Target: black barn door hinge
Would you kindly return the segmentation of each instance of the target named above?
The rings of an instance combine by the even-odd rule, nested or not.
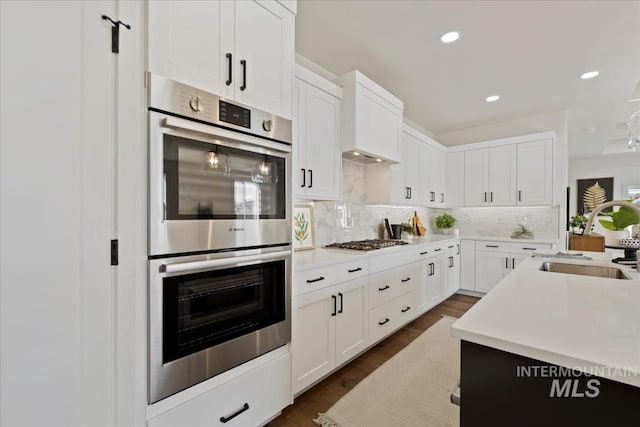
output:
[[[117,54],[119,51],[119,35],[120,25],[124,26],[127,29],[131,29],[131,26],[119,20],[115,21],[106,15],[101,15],[102,19],[111,22],[112,26],[112,52]]]
[[[111,254],[110,256],[111,260],[110,265],[112,266],[116,266],[118,265],[119,259],[118,241],[119,240],[115,239],[110,241]]]

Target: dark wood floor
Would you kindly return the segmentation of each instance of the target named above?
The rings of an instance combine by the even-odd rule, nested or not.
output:
[[[268,424],[269,427],[290,426],[315,426],[312,420],[320,412],[325,412],[336,402],[363,379],[438,321],[442,315],[457,317],[461,316],[478,301],[478,298],[463,295],[455,294],[378,344],[296,398],[294,404],[284,409],[281,415]]]

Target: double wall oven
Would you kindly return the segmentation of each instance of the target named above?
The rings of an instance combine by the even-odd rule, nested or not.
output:
[[[149,147],[148,205],[149,221],[149,378],[148,401],[153,403],[290,342],[291,227],[290,223],[291,125],[290,121],[149,73],[147,80],[148,91]]]

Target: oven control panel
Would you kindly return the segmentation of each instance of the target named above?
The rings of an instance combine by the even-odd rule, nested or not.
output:
[[[226,102],[222,100],[219,100],[219,120],[224,122],[229,123],[246,128],[251,128],[251,110]]]

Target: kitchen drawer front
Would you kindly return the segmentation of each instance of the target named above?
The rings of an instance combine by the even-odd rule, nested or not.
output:
[[[417,268],[415,262],[414,265],[406,266],[381,272],[370,276],[369,301],[369,307],[373,308],[392,300],[406,293],[414,290],[417,279]]]
[[[380,272],[394,268],[420,260],[418,253],[414,248],[409,249],[405,249],[406,246],[396,252],[371,256],[370,261],[370,272],[371,274]]]
[[[261,425],[291,403],[290,376],[290,353],[228,382],[209,392],[193,399],[148,421],[148,427],[174,427],[179,426],[200,427],[223,426],[227,427],[240,426]],[[235,417],[231,418],[234,413],[238,413]]]
[[[398,307],[398,303],[394,300],[391,301],[369,311],[369,344],[374,344],[395,330],[400,324],[400,319]]]
[[[409,322],[414,319],[417,314],[416,300],[415,291],[412,291],[394,300],[398,321],[398,326],[401,326]]]
[[[320,268],[294,272],[294,284],[293,295],[298,295],[317,290],[349,280],[369,275],[369,259],[359,259],[361,260],[326,266]]]
[[[476,250],[499,252],[528,253],[533,253],[538,250],[543,249],[551,249],[553,245],[544,243],[510,242],[484,241],[476,241]]]

